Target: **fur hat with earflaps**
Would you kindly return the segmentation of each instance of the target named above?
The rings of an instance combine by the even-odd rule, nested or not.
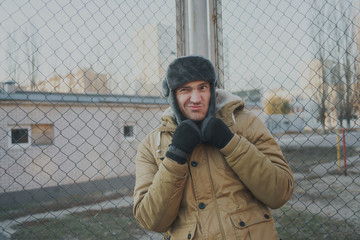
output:
[[[216,98],[215,93],[215,89],[218,83],[218,79],[216,75],[215,69],[211,61],[203,57],[199,56],[184,56],[176,59],[170,64],[167,70],[166,77],[162,84],[163,88],[163,95],[168,98],[169,103],[175,115],[176,121],[178,124],[187,119],[181,112],[178,106],[175,94],[175,90],[179,87],[189,82],[201,80],[206,81],[210,83],[210,90],[211,94],[209,108],[207,116],[215,116],[215,102]]]

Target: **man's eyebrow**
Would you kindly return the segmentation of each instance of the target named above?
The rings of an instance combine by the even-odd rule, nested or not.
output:
[[[180,87],[176,90],[187,89],[192,89],[192,87],[188,86],[182,86]]]
[[[197,87],[187,86],[182,86],[177,89],[190,89],[198,87],[207,86],[211,85],[207,82],[203,82],[205,83],[202,83],[196,86]]]
[[[211,85],[207,82],[205,83],[199,84],[198,87],[210,86]]]

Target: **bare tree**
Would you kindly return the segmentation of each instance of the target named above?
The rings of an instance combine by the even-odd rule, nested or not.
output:
[[[8,33],[7,44],[6,48],[7,62],[7,69],[9,76],[10,80],[18,81],[18,77],[19,59],[19,45],[17,44],[16,37],[17,36],[16,32],[11,32],[13,33]]]
[[[343,14],[342,13],[343,7],[342,3],[340,7],[336,7],[336,3],[334,7],[335,10],[332,16],[334,23],[334,29],[331,35],[334,44],[331,50],[331,57],[332,61],[330,73],[330,79],[333,93],[330,97],[330,101],[336,114],[336,118],[340,124],[341,128],[343,126],[344,112],[344,103],[345,89],[343,79],[344,78],[342,61],[344,49],[342,44],[344,32],[345,27]]]
[[[32,91],[34,91],[36,87],[37,73],[38,75],[39,67],[39,49],[41,44],[40,42],[38,30],[33,23],[29,21],[29,26],[28,24],[24,32],[25,33],[26,43],[24,46],[24,54],[25,52],[28,68],[28,76],[30,80],[30,87]]]
[[[354,96],[354,92],[353,88],[355,79],[355,48],[353,30],[352,6],[351,2],[329,0],[327,1],[314,1],[313,8],[313,19],[311,29],[311,36],[313,39],[313,46],[314,56],[319,62],[318,73],[319,83],[314,87],[318,88],[316,96],[319,105],[318,118],[322,126],[323,133],[326,127],[326,122],[328,122],[330,128],[332,120],[336,119],[342,127],[345,119],[349,128],[350,122],[354,115]]]
[[[336,8],[340,15],[337,21],[337,29],[338,34],[336,34],[337,52],[336,72],[337,79],[334,85],[337,97],[336,103],[337,118],[342,128],[343,126],[343,120],[346,120],[347,126],[350,129],[350,122],[354,115],[354,93],[353,87],[355,80],[355,70],[356,50],[356,46],[354,40],[354,23],[352,15],[352,4],[341,1],[336,3]]]
[[[328,55],[326,44],[327,44],[327,28],[326,5],[327,4],[319,1],[315,1],[312,10],[312,19],[311,30],[310,34],[313,39],[312,45],[312,49],[314,53],[314,57],[319,61],[319,66],[314,69],[316,73],[316,77],[320,79],[320,81],[316,83],[315,87],[319,89],[318,90],[316,96],[318,104],[318,115],[317,119],[320,121],[322,128],[322,132],[325,132],[325,124],[327,108],[327,103],[328,89],[329,87],[325,69],[326,62],[326,58]]]
[[[355,92],[352,87],[355,81],[355,66],[356,52],[356,48],[354,40],[354,34],[353,36],[355,26],[353,23],[353,18],[345,18],[344,22],[346,27],[345,29],[344,40],[345,51],[344,58],[344,68],[346,88],[346,92],[344,100],[345,100],[344,107],[344,118],[346,121],[348,129],[350,127],[350,122],[354,115],[354,98]],[[344,16],[352,16],[351,11],[352,7],[350,3],[350,6],[346,8],[345,7]]]
[[[353,83],[352,89],[354,93],[351,100],[354,104],[353,106],[354,116],[358,116],[358,115],[360,111],[360,3],[359,1],[358,6],[354,6],[354,10],[353,12],[355,17],[354,18],[354,26],[353,30],[354,38],[355,42],[354,43],[356,47],[355,62],[354,66],[355,76],[354,85]]]

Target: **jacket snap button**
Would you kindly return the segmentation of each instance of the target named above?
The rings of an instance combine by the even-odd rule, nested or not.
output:
[[[187,239],[191,239],[191,234],[188,234]]]
[[[266,214],[263,216],[267,219],[271,218],[270,217],[268,214]]]
[[[241,221],[240,221],[239,225],[242,227],[246,226],[245,225],[245,222]]]
[[[192,161],[191,164],[192,167],[196,167],[198,164],[198,162],[194,161]]]
[[[201,204],[200,202],[198,206],[200,209],[204,209],[205,208],[205,204],[201,202]]]

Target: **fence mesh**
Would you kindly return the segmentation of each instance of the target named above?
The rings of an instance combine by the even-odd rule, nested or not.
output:
[[[132,196],[135,169],[134,158],[138,145],[145,135],[158,125],[161,114],[168,106],[166,100],[161,97],[161,83],[168,65],[177,55],[175,1],[156,0],[126,1],[4,1],[0,2],[0,130],[0,239],[160,239],[161,235],[144,230],[138,226],[132,215]],[[278,142],[293,171],[296,185],[293,196],[285,206],[273,211],[281,239],[360,239],[359,121],[359,31],[360,3],[356,1],[272,1],[258,0],[245,1],[221,0],[222,29],[218,29],[221,39],[224,80],[223,87],[246,100],[246,108],[256,113],[263,120]]]

